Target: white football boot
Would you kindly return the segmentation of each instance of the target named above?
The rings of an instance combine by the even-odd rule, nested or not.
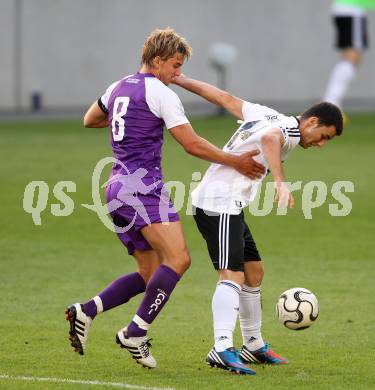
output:
[[[93,320],[83,312],[81,303],[76,303],[71,305],[67,308],[65,312],[66,316],[66,320],[69,321],[70,325],[69,338],[72,347],[74,347],[75,351],[82,355],[85,353],[88,334],[90,328]]]
[[[151,354],[150,349],[151,346],[150,341],[147,337],[127,337],[127,326],[119,331],[116,335],[116,343],[119,344],[122,348],[126,348],[131,354],[133,359],[139,364],[150,369],[157,366],[156,360],[154,358]]]

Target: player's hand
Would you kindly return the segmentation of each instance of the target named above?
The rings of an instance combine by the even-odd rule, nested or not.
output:
[[[259,150],[252,150],[254,151],[247,152],[240,155],[236,164],[235,169],[242,174],[247,177],[251,179],[260,179],[264,175],[265,171],[265,167],[261,164],[254,160],[253,157],[259,154]]]
[[[177,85],[181,85],[186,78],[186,76],[185,75],[181,73],[179,76],[174,76],[171,80],[172,83]]]
[[[276,189],[275,202],[277,202],[279,208],[285,208],[290,207],[288,208],[293,208],[295,203],[292,195],[288,187],[285,182],[277,182],[275,183]]]

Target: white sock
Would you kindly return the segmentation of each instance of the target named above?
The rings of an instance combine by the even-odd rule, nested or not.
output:
[[[241,290],[241,286],[230,280],[220,280],[218,283],[212,299],[212,307],[214,327],[215,347],[216,351],[221,352],[228,348],[233,347],[233,332],[237,321],[239,306],[239,295]]]
[[[261,287],[250,287],[244,284],[240,294],[240,309],[239,313],[241,330],[243,339],[243,343],[250,351],[254,351],[264,346],[265,345],[261,333],[262,316],[261,297]]]
[[[97,314],[99,314],[103,312],[103,304],[101,298],[99,296],[95,296],[93,299],[97,308]]]
[[[335,104],[340,107],[342,106],[342,101],[351,81],[352,81],[355,76],[357,71],[356,66],[351,62],[346,60],[342,60],[336,64],[331,73],[323,100]]]

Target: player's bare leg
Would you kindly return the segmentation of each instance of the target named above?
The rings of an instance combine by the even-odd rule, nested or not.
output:
[[[142,229],[142,233],[143,235],[162,260],[162,263],[172,269],[181,276],[189,268],[191,261],[181,224],[178,220],[177,222],[163,223],[157,223],[149,225]]]
[[[136,250],[133,255],[137,263],[137,272],[121,276],[115,280],[96,296],[90,300],[83,304],[77,303],[70,305],[66,310],[66,318],[70,323],[69,338],[71,344],[75,351],[82,355],[85,353],[88,334],[92,321],[98,314],[128,302],[134,296],[145,291],[147,282],[160,264],[160,260],[156,252],[153,250],[142,251]]]
[[[264,276],[264,266],[262,261],[248,261],[244,263],[245,277],[245,284],[250,287],[260,287],[261,284]]]
[[[135,250],[133,254],[137,264],[137,272],[141,275],[145,282],[147,284],[153,274],[160,265],[162,260],[158,255],[155,250],[146,250],[148,251]]]
[[[353,63],[353,65],[358,66],[359,66],[362,61],[362,52],[359,50],[355,48],[349,48],[342,51],[342,58]]]
[[[145,295],[130,325],[122,329],[117,333],[116,340],[122,347],[127,348],[137,362],[146,367],[152,368],[156,367],[156,362],[150,353],[147,332],[151,324],[160,312],[168,300],[176,285],[182,275],[188,268],[190,264],[190,258],[180,222],[173,222],[166,224],[158,223],[149,225],[141,230],[143,235],[156,252],[162,263],[153,274],[147,285]]]

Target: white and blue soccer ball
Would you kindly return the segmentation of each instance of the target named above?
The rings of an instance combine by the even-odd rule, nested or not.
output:
[[[300,330],[308,328],[318,319],[319,309],[318,301],[315,295],[310,291],[304,288],[297,287],[284,291],[279,297],[276,304],[276,311],[279,322],[289,329]]]

